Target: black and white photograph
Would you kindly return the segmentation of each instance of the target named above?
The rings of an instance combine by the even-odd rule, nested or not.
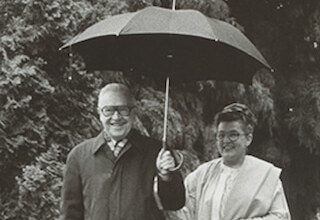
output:
[[[58,0],[0,0],[0,220],[320,220],[320,0]]]

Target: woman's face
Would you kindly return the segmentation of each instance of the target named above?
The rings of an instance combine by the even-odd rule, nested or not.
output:
[[[217,144],[218,150],[222,157],[225,165],[233,167],[241,166],[244,160],[247,151],[247,147],[251,144],[252,140],[252,134],[247,134],[246,132],[244,123],[240,120],[236,120],[238,121],[224,122],[225,121],[220,122],[217,128]]]

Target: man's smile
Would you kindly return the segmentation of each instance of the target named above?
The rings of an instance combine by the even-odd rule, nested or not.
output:
[[[124,121],[120,121],[116,122],[111,122],[109,123],[111,126],[120,127],[126,124],[128,122]]]

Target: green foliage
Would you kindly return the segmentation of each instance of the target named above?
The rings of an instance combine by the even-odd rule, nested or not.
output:
[[[75,107],[84,105],[81,101],[77,102],[73,101],[80,98],[76,91],[69,88],[69,80],[64,78],[64,73],[59,73],[65,63],[61,63],[61,59],[57,49],[63,39],[75,34],[82,27],[77,23],[88,18],[91,12],[86,2],[60,1],[16,1],[1,2],[1,12],[6,22],[1,24],[0,57],[0,131],[0,171],[1,179],[0,190],[4,192],[13,190],[15,186],[15,176],[22,172],[22,168],[33,161],[38,154],[46,150],[53,144],[62,142],[61,146],[66,145],[65,151],[74,142],[80,135],[73,134],[72,138],[66,138],[72,135],[65,133],[66,127],[60,125],[66,122],[55,115],[58,111],[53,113],[52,109],[61,104],[61,100],[66,100],[66,96],[73,100],[72,105],[63,108],[71,112]],[[81,78],[90,86],[83,86],[83,89],[95,88],[97,81],[89,75]],[[3,201],[4,207],[13,207],[13,201]],[[75,122],[79,125],[88,118]],[[82,101],[87,102],[90,96]]]
[[[18,216],[26,216],[28,220],[35,219],[56,219],[59,215],[60,194],[62,183],[62,179],[63,163],[61,163],[61,151],[58,146],[53,145],[47,152],[42,154],[36,158],[36,164],[27,166],[23,168],[23,173],[22,177],[17,177],[17,183],[19,187],[19,207]],[[34,201],[31,203],[28,201]]]
[[[3,55],[4,61],[1,66],[1,82],[0,86],[2,107],[0,111],[0,138],[2,143],[0,147],[1,155],[1,167],[9,167],[6,169],[1,169],[2,176],[10,170],[15,174],[14,167],[27,162],[34,157],[34,153],[44,149],[45,136],[45,125],[49,119],[46,115],[46,110],[40,107],[46,104],[46,100],[40,97],[49,96],[54,90],[45,77],[46,73],[42,71],[39,67],[42,63],[40,59],[30,62],[30,57],[23,55],[18,55],[10,59]],[[1,184],[5,184],[4,180]]]
[[[200,11],[205,14],[205,15],[223,20],[231,18],[230,17],[230,11],[228,6],[226,2],[222,0],[218,0],[214,1],[210,0],[201,0],[203,1],[195,0],[191,0],[193,1],[187,0],[183,0],[179,1],[176,1],[176,8],[187,9],[195,9]]]
[[[64,164],[61,161],[62,153],[60,147],[61,146],[53,145],[48,151],[35,158],[35,161],[34,165],[27,165],[22,170],[23,173],[21,177],[17,177],[18,197],[18,202],[14,208],[6,213],[2,213],[2,219],[24,219],[28,220],[49,219],[58,219],[59,215],[60,193],[62,185],[62,173]]]
[[[320,79],[319,75],[311,75],[305,79],[294,80],[292,83],[292,87],[286,88],[287,91],[283,91],[282,101],[286,102],[287,112],[285,120],[288,130],[295,134],[299,142],[297,143],[301,146],[305,146],[311,153],[314,153],[320,155],[320,149],[319,145],[320,141],[320,129],[319,125],[320,115]],[[307,109],[306,106],[310,106]]]

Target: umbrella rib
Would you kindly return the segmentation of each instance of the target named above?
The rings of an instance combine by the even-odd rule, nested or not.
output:
[[[219,42],[219,38],[217,36],[217,34],[216,34],[214,29],[212,28],[211,27],[209,20],[210,19],[212,18],[207,17],[200,12],[197,11],[197,13],[199,13],[206,22],[205,22],[208,27],[210,31],[210,34],[213,40],[217,42],[218,40]]]

